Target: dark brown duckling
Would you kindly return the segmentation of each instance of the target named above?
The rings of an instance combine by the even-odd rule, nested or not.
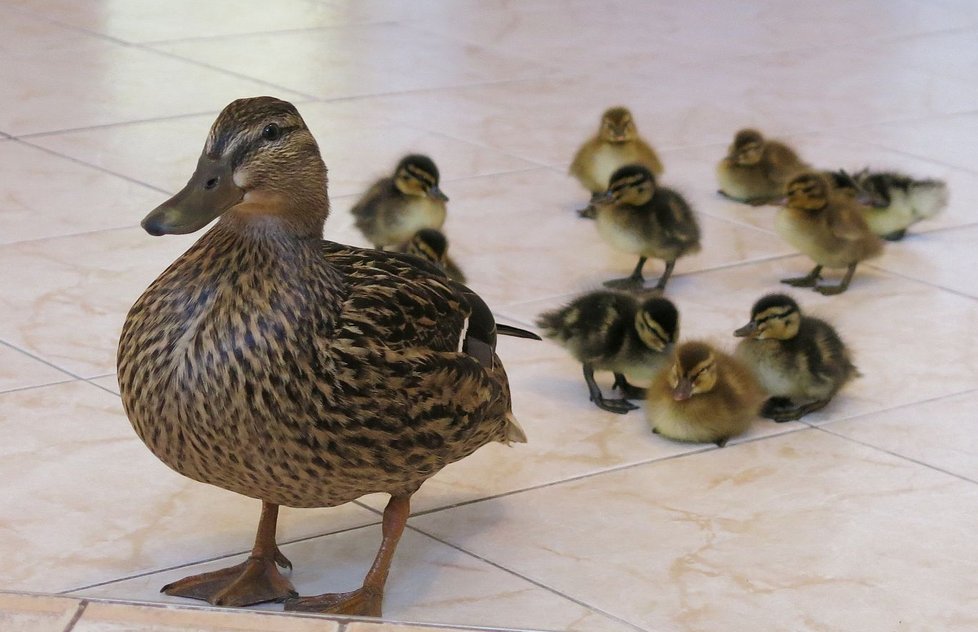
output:
[[[668,356],[679,332],[679,315],[674,305],[664,298],[649,298],[643,301],[630,294],[600,290],[581,295],[563,307],[540,315],[537,322],[546,337],[556,340],[581,362],[591,401],[602,410],[623,414],[638,407],[626,400],[644,398],[646,389],[636,387],[629,383],[626,376],[648,382]],[[622,399],[605,399],[594,379],[594,370],[612,371],[615,377],[615,385],[622,393]]]
[[[753,205],[760,205],[775,202],[783,197],[785,184],[795,175],[807,169],[807,166],[790,147],[779,141],[765,138],[759,131],[752,129],[743,129],[737,132],[725,158],[718,164],[716,172],[720,188],[718,192],[729,199]]]
[[[419,257],[436,265],[444,271],[452,279],[461,283],[466,283],[466,277],[460,268],[448,254],[448,240],[441,231],[431,228],[418,230],[409,242],[404,245],[398,250]]]
[[[629,277],[606,282],[605,286],[620,289],[637,289],[644,285],[642,270],[648,258],[664,259],[666,267],[653,290],[662,292],[672,274],[677,258],[700,251],[700,228],[691,207],[678,192],[657,185],[654,175],[642,165],[629,165],[618,170],[613,174],[608,191],[594,205],[598,232],[615,250],[640,256],[637,265]]]
[[[752,308],[750,322],[733,333],[743,338],[736,350],[736,357],[753,370],[769,397],[762,411],[762,415],[777,422],[796,420],[827,405],[841,388],[858,374],[847,348],[834,328],[823,320],[802,314],[795,300],[785,294],[769,294],[758,300]]]
[[[439,188],[440,174],[433,160],[427,156],[419,154],[410,154],[401,159],[391,177],[381,179],[371,186],[351,210],[357,227],[376,248],[383,249],[397,246],[410,240],[418,230],[425,228],[442,229],[446,216],[446,203],[449,199]]]

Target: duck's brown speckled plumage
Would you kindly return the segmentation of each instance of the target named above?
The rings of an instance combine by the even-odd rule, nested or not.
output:
[[[286,608],[378,617],[391,558],[410,511],[409,496],[441,468],[492,441],[526,441],[512,414],[506,374],[494,351],[497,330],[488,307],[475,294],[428,263],[408,255],[354,248],[321,240],[328,209],[325,168],[315,141],[293,105],[267,96],[232,102],[216,120],[192,179],[182,191],[149,214],[142,226],[153,235],[194,232],[219,216],[217,224],[155,280],[133,306],[126,319],[119,344],[118,373],[123,405],[137,433],[164,463],[186,476],[263,500],[263,511],[251,556],[240,565],[185,578],[163,588],[167,594],[206,600],[216,605],[242,605],[288,598]],[[275,544],[278,505],[317,507],[338,505],[374,491],[392,494],[383,519],[383,542],[360,590],[300,599],[275,566],[290,566]]]
[[[409,493],[446,464],[463,457],[488,442],[507,440],[508,390],[500,362],[490,372],[456,348],[469,308],[448,279],[439,279],[400,258],[317,240],[299,241],[243,236],[220,223],[156,280],[129,312],[120,347],[119,373],[125,408],[141,438],[164,463],[191,478],[278,504],[302,507],[333,506],[372,492]]]

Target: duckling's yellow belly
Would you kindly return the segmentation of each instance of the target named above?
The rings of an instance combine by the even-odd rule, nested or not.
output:
[[[596,217],[596,226],[600,236],[613,248],[621,252],[638,255],[653,256],[655,243],[642,234],[636,223],[631,221],[627,214],[618,209],[608,208],[609,209],[600,208]]]
[[[382,245],[389,246],[400,245],[410,240],[417,231],[426,228],[441,229],[446,219],[446,207],[443,202],[424,197],[415,196],[408,200],[399,211],[386,218],[381,229]]]
[[[785,208],[778,212],[775,221],[775,229],[784,240],[820,265],[831,268],[845,268],[859,259],[852,253],[852,246],[841,239],[833,237],[827,225],[817,217],[811,217],[806,212]]]

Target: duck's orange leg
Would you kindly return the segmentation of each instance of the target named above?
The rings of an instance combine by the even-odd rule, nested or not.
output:
[[[170,595],[204,600],[214,605],[223,606],[243,606],[270,601],[280,601],[297,595],[290,581],[281,575],[276,565],[291,569],[291,563],[278,549],[275,539],[278,505],[263,502],[261,516],[255,543],[251,555],[245,562],[229,568],[188,577],[164,586],[160,591]]]
[[[384,512],[383,521],[383,539],[373,564],[367,574],[361,588],[347,593],[330,593],[317,596],[288,599],[285,604],[285,610],[380,617],[384,590],[393,556],[410,512],[410,496],[392,496]]]

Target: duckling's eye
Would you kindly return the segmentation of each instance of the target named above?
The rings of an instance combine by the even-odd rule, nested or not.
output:
[[[282,134],[281,129],[278,125],[274,123],[270,123],[263,128],[261,136],[264,140],[269,141],[275,141],[279,139]]]

